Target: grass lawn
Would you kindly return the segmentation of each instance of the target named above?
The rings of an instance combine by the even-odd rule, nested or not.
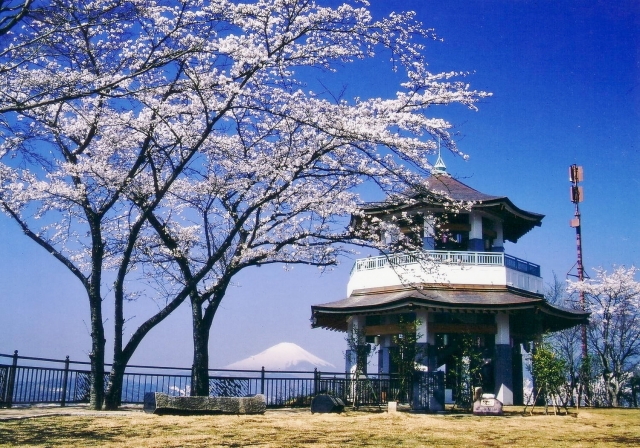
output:
[[[307,410],[269,410],[263,415],[224,416],[220,415],[196,416],[159,416],[137,412],[111,414],[107,412],[97,415],[93,413],[69,416],[56,415],[25,419],[0,421],[0,446],[98,446],[157,447],[308,447],[412,447],[435,446],[459,447],[516,446],[536,447],[559,446],[640,446],[640,409],[581,409],[566,416],[542,415],[524,416],[515,410],[502,417],[477,417],[459,414],[438,415],[405,413],[376,413],[349,411],[342,414],[312,414]]]

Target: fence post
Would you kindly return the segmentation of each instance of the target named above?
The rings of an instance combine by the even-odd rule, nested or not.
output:
[[[6,402],[7,404],[7,408],[11,408],[12,406],[13,393],[17,371],[18,354],[18,350],[14,351],[12,366],[9,373],[7,392]]]
[[[317,368],[318,367],[314,368],[314,382],[313,386],[314,386],[313,394],[315,397],[318,393],[318,387],[319,373]]]
[[[67,354],[65,361],[65,367],[63,376],[62,395],[61,403],[61,407],[65,407],[66,403],[67,385],[69,368],[70,360],[69,361],[69,356]]]
[[[261,373],[261,394],[265,395],[264,394],[265,376],[265,370],[264,366],[262,366]]]

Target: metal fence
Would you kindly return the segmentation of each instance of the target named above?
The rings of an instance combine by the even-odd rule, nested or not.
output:
[[[342,399],[347,405],[360,406],[380,406],[390,400],[397,400],[401,390],[400,380],[395,375],[371,375],[354,379],[349,373],[321,372],[317,370],[305,372],[291,371],[266,371],[263,367],[260,371],[211,369],[209,379],[210,396],[245,396],[255,394],[264,394],[269,408],[309,406],[313,397],[320,393],[326,393]],[[13,355],[0,354],[0,407],[10,407],[14,405],[49,403],[56,404],[89,403],[91,374],[88,362],[70,361],[68,357],[64,360],[18,356],[17,350]],[[161,392],[176,396],[187,396],[190,392],[191,377],[189,369],[169,367],[139,366],[128,366],[123,379],[122,404],[143,404],[146,392]],[[439,397],[438,384],[443,383],[440,372],[422,373],[418,383],[432,386],[421,386],[423,399],[416,400],[415,407],[428,410],[428,404]],[[434,378],[425,381],[425,375]],[[26,360],[32,365],[24,365]]]
[[[509,268],[517,271],[529,274],[535,276],[540,277],[540,266],[536,264],[505,254],[504,259],[504,265]]]

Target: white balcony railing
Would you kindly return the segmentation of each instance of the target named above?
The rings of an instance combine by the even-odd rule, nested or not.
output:
[[[423,262],[431,262],[448,264],[465,265],[498,266],[506,267],[535,276],[540,277],[540,266],[536,264],[502,253],[494,252],[470,252],[448,251],[415,251],[415,252],[391,254],[374,257],[369,257],[357,260],[354,265],[351,273],[376,269],[380,269],[392,266],[403,266]]]
[[[441,283],[475,285],[507,285],[538,293],[542,293],[543,285],[539,265],[499,252],[422,251],[416,251],[383,255],[356,260],[352,270],[347,289],[348,296],[356,289],[379,287],[416,283]]]

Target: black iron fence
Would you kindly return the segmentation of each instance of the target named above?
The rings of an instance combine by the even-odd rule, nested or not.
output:
[[[263,367],[260,371],[219,369],[210,371],[209,386],[210,396],[245,396],[255,394],[264,394],[268,407],[288,407],[309,406],[313,397],[320,393],[327,393],[340,398],[348,405],[361,406],[380,406],[388,401],[401,399],[401,382],[396,375],[371,375],[354,378],[348,373],[321,372],[317,370],[305,372],[291,371],[266,371]],[[50,403],[63,405],[74,403],[89,403],[91,373],[88,362],[39,358],[18,356],[17,350],[13,355],[0,354],[0,407],[10,407],[14,405]],[[182,368],[132,365],[127,367],[124,377],[121,400],[126,404],[143,404],[146,392],[161,392],[176,396],[190,395],[191,378],[189,369]],[[422,384],[420,398],[412,397],[415,407],[429,410],[429,404],[443,395],[443,380],[441,372],[425,373],[420,372],[417,384]]]

